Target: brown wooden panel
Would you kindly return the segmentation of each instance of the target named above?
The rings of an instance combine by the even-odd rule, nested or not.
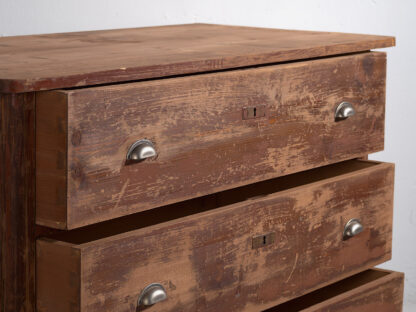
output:
[[[257,311],[271,307],[369,268],[390,259],[391,253],[392,210],[394,165],[359,161],[352,161],[345,164],[331,165],[330,169],[339,173],[327,179],[325,170],[316,169],[305,175],[297,174],[276,179],[264,190],[262,182],[247,192],[248,200],[236,202],[233,197],[244,196],[231,191],[225,192],[214,199],[219,208],[148,226],[134,230],[127,222],[124,226],[127,232],[107,237],[102,237],[85,229],[76,236],[70,231],[59,238],[80,256],[73,261],[81,263],[80,282],[73,284],[74,279],[69,278],[56,280],[45,277],[38,284],[38,308],[40,312],[56,311],[56,306],[44,304],[50,302],[48,292],[61,284],[72,285],[71,289],[80,289],[81,296],[79,309],[70,311],[126,311],[136,312],[138,295],[146,285],[156,282],[164,284],[169,298],[146,311],[216,311]],[[364,226],[364,232],[348,240],[343,240],[342,235],[345,223],[352,218],[359,218]],[[41,252],[38,256],[38,268],[66,261],[58,255],[45,257]],[[273,232],[274,241],[263,248],[253,248],[253,238]],[[61,309],[68,310],[73,298],[72,292],[61,296]],[[53,249],[60,241],[42,238],[39,243]],[[140,224],[140,213],[129,222]],[[106,227],[111,232],[114,227],[110,224]]]
[[[59,93],[48,93],[46,92],[37,94],[36,118],[36,164],[37,168],[36,183],[37,186],[36,191],[37,203],[41,202],[41,208],[37,210],[36,216],[37,220],[49,219],[54,221],[55,225],[47,224],[55,228],[64,228],[67,218],[66,204],[67,200],[67,181],[66,177],[67,167],[67,111],[62,109],[66,104],[66,97]]]
[[[305,310],[304,312],[320,311],[337,312],[401,312],[402,310],[403,297],[404,277],[403,273],[394,272],[372,283],[356,289],[348,294],[346,294]]]
[[[121,85],[41,93],[37,99],[38,130],[37,135],[37,224],[58,228],[74,228],[255,182],[361,156],[382,150],[384,145],[385,54],[372,52],[354,55],[251,69]],[[125,160],[129,145],[142,138],[153,140],[159,157],[138,164],[126,165]],[[357,114],[346,120],[334,122],[334,110],[341,101],[348,101],[354,104]],[[265,105],[266,117],[243,120],[243,108]],[[67,173],[63,164],[67,158]],[[66,146],[68,141],[68,152],[65,158]]]
[[[43,260],[37,262],[36,267],[37,276],[36,281],[37,297],[42,299],[37,301],[37,311],[43,311],[49,307],[54,307],[54,311],[67,312],[79,311],[81,303],[80,283],[81,275],[80,251],[71,247],[69,244],[58,242],[53,242],[45,240],[38,240],[36,247],[37,258]],[[54,285],[57,287],[51,288],[41,287],[44,285]],[[60,259],[59,263],[55,259]]]
[[[35,96],[31,93],[15,95],[0,94],[0,238],[0,312],[34,312],[35,292],[34,281],[35,237],[35,152],[34,148],[35,142],[35,116]]]
[[[401,312],[403,299],[404,274],[399,272],[395,272],[377,269],[373,269],[360,273],[336,283],[289,301],[270,309],[265,312],[333,312]]]
[[[23,92],[126,81],[216,70],[333,55],[393,46],[395,45],[395,37],[338,33],[286,30],[199,24],[99,31],[0,38],[0,92]]]

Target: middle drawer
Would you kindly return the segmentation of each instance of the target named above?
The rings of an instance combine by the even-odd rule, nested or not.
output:
[[[260,311],[386,261],[391,257],[392,212],[394,164],[353,160],[274,179],[157,209],[82,229],[66,232],[51,239],[40,239],[37,243],[37,305],[39,312],[59,311],[64,312],[89,311],[136,312],[139,295],[148,284],[160,283],[166,290],[167,300],[156,304],[147,311],[169,312],[218,311]],[[355,228],[345,227],[351,219],[356,219]]]
[[[57,90],[36,94],[37,143],[36,154],[36,220],[38,224],[61,229],[72,229],[177,202],[361,156],[382,150],[384,142],[384,101],[386,57],[384,53],[369,52],[358,54],[247,69],[118,85],[68,90]],[[126,156],[133,143],[143,139],[153,142],[157,155],[140,163],[127,163]],[[355,109],[355,115],[343,120],[335,120],[336,109],[341,102],[350,102]]]

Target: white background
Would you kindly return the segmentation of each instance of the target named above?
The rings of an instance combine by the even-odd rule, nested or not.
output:
[[[382,267],[406,272],[405,295],[405,312],[416,311],[416,211],[414,207],[416,200],[416,167],[415,163],[416,143],[416,87],[415,82],[416,60],[416,1],[408,0],[347,0],[292,0],[288,1],[270,0],[190,0],[184,1],[164,0],[82,0],[63,1],[49,0],[0,0],[0,36],[46,33],[133,27],[200,22],[280,28],[330,31],[390,35],[396,36],[398,47],[385,49],[388,53],[387,98],[385,150],[369,158],[396,163],[395,204],[393,250],[393,259]]]

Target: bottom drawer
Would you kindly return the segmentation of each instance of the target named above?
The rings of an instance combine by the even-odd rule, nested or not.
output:
[[[59,311],[84,312],[135,312],[144,308],[149,312],[242,311],[261,311],[375,266],[391,258],[392,205],[394,165],[367,161],[352,160],[250,185],[87,227],[37,241],[37,306],[39,312]],[[148,285],[159,283],[166,293],[166,299],[148,307],[139,299]],[[358,220],[363,227],[356,221],[354,227],[350,229],[351,220]],[[149,293],[165,296],[153,288]]]
[[[331,312],[398,312],[402,311],[402,306],[404,279],[404,274],[402,273],[376,269],[372,269],[360,273],[318,290],[267,310],[263,312],[293,312],[297,311],[310,312],[326,311]]]

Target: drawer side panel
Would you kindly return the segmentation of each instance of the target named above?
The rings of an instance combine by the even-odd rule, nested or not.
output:
[[[54,92],[40,92],[36,94],[36,223],[40,225],[47,226],[54,228],[65,228],[67,221],[67,136],[68,131],[67,116],[67,98],[64,93]]]
[[[69,244],[43,239],[39,239],[36,244],[36,283],[37,305],[37,311],[42,312],[56,311],[65,312],[76,312],[85,311],[81,309],[81,255],[80,251]]]

